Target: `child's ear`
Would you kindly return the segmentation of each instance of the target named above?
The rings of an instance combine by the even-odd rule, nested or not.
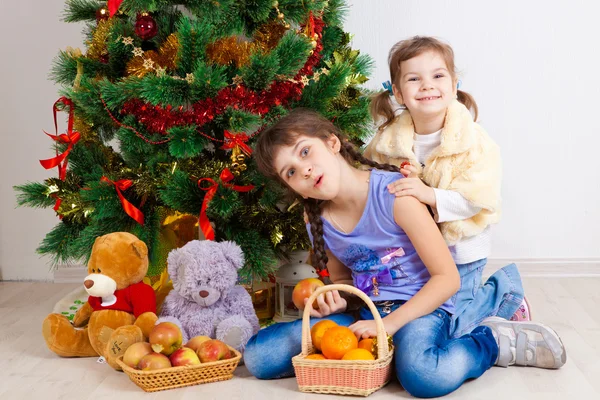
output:
[[[327,142],[329,146],[333,151],[335,153],[339,153],[340,151],[341,146],[341,142],[339,138],[335,134],[331,134]]]
[[[395,98],[398,103],[398,104],[403,105],[404,103],[401,92],[395,84],[393,84],[392,87],[393,93]]]
[[[454,97],[457,97],[458,88],[459,84],[459,80],[458,77],[453,80],[453,93]]]

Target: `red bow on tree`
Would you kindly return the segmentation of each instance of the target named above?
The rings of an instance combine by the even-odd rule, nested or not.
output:
[[[108,0],[108,8],[110,17],[113,17],[117,12],[123,0]]]
[[[226,130],[224,132],[225,144],[220,148],[225,149],[233,149],[238,147],[249,157],[252,153],[252,149],[245,143],[249,140],[249,136],[245,133],[232,134],[232,133]]]
[[[53,104],[53,112],[56,135],[52,135],[44,131],[44,133],[57,142],[68,144],[67,149],[62,154],[58,155],[58,147],[56,150],[56,156],[50,159],[40,160],[40,164],[46,169],[51,169],[58,166],[59,175],[59,179],[64,181],[66,177],[66,173],[68,161],[68,156],[74,145],[80,140],[80,134],[73,131],[74,117],[73,119],[74,106],[73,102],[69,99],[65,97],[61,97]],[[69,108],[68,126],[66,134],[58,134],[57,112],[59,111],[58,106],[60,103]],[[61,199],[57,198],[54,208],[57,212],[61,203]]]
[[[122,191],[126,190],[132,186],[133,182],[130,180],[124,179],[116,181],[112,181],[106,177],[104,175],[101,179],[101,181],[114,185],[124,210],[128,215],[141,225],[144,225],[144,216],[142,212],[131,203],[123,196]]]
[[[204,235],[207,240],[214,240],[214,231],[206,214],[206,210],[210,202],[214,196],[220,184],[216,182],[211,178],[203,178],[198,181],[198,186],[203,190],[207,192],[204,198],[199,219],[199,225]],[[234,176],[228,168],[225,168],[221,173],[219,178],[225,187],[227,187],[238,192],[247,192],[253,189],[254,185],[240,186],[228,183],[233,180]],[[204,188],[199,185],[204,181],[209,182],[211,186]]]

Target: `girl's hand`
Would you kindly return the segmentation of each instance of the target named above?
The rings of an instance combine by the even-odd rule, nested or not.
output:
[[[359,341],[364,338],[377,337],[377,330],[376,325],[374,320],[360,320],[349,326],[349,327],[354,333]],[[390,322],[386,317],[382,319],[385,327],[386,333],[392,336],[400,329],[394,326]]]
[[[400,171],[405,177],[410,178],[418,178],[417,168],[413,166],[409,163],[405,162],[406,163],[402,163],[400,170]]]
[[[422,203],[435,207],[436,204],[435,193],[433,189],[425,184],[422,180],[416,177],[409,177],[407,178],[401,179],[388,185],[388,190],[397,197],[409,196],[413,196]]]
[[[347,301],[343,298],[342,298],[337,290],[333,290],[317,296],[318,311],[311,307],[310,315],[313,317],[322,318],[332,314],[344,312],[347,307]],[[307,297],[304,301],[305,307],[309,299]]]

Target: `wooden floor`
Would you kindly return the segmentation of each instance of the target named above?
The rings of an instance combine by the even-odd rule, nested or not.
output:
[[[305,394],[298,391],[295,379],[259,381],[250,375],[244,367],[238,367],[232,380],[155,393],[145,393],[131,382],[125,374],[114,371],[106,365],[97,363],[95,358],[63,359],[50,352],[46,347],[41,334],[41,322],[58,300],[73,290],[77,285],[71,284],[0,282],[0,399],[12,400],[31,399],[129,399],[228,399],[272,399],[291,400],[311,398],[326,399],[334,396]],[[476,380],[468,382],[445,398],[456,399],[518,399],[571,400],[600,398],[600,278],[525,278],[526,294],[532,305],[535,319],[551,326],[559,333],[567,349],[568,362],[561,370],[545,370],[533,368],[511,367],[506,369],[495,367]],[[369,397],[375,399],[409,398],[396,381]]]

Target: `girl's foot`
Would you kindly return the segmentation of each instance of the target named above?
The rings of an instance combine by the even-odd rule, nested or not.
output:
[[[481,324],[491,328],[499,348],[499,352],[496,365],[504,367],[511,365],[533,366],[543,368],[556,369],[564,365],[566,361],[566,351],[560,338],[554,330],[542,324],[534,322],[520,322],[508,321],[499,317],[491,317],[484,320]]]
[[[528,302],[526,297],[524,297],[522,302],[518,309],[510,319],[510,321],[532,321],[531,312],[531,308]]]

